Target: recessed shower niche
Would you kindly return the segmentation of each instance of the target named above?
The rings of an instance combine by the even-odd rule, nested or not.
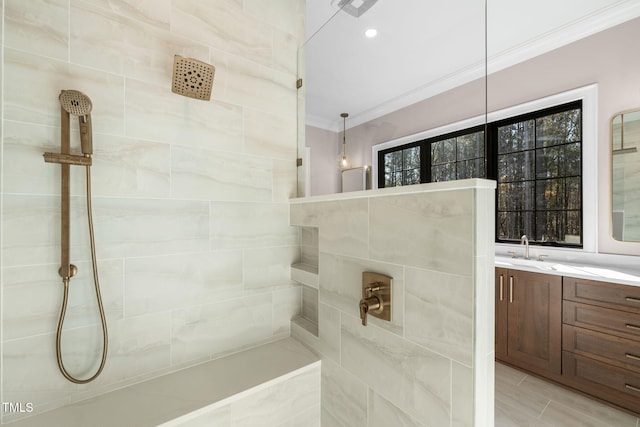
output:
[[[318,263],[319,254],[318,235],[318,228],[314,227],[300,227],[300,257],[298,261],[291,266],[291,279],[301,284],[302,288],[302,307],[300,315],[293,319],[293,322],[316,336],[318,335],[318,292],[319,286]]]

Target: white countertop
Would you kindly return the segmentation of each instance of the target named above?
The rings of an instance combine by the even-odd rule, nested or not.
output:
[[[624,265],[604,265],[594,262],[566,261],[562,260],[546,259],[543,261],[539,261],[532,257],[528,260],[521,258],[512,258],[509,256],[495,255],[495,266],[505,268],[572,277],[577,278],[623,284],[635,286],[640,286],[640,258],[633,257],[639,261],[634,265],[627,263]]]

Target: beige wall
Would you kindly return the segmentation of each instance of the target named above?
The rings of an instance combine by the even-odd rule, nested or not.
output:
[[[2,203],[2,402],[32,402],[36,413],[135,381],[257,344],[289,336],[289,319],[300,311],[300,288],[289,280],[289,265],[299,257],[299,232],[288,224],[288,198],[296,194],[296,50],[304,35],[305,8],[303,0],[243,0],[45,1],[4,0],[3,82]],[[59,261],[59,166],[43,163],[42,152],[59,150],[60,120],[58,96],[61,89],[79,89],[92,98],[95,153],[93,171],[94,214],[99,271],[110,335],[109,355],[104,373],[95,383],[79,387],[63,379],[56,366],[54,337],[63,288],[57,273]],[[71,297],[63,342],[64,358],[70,372],[81,377],[89,376],[101,354],[100,331],[92,289],[83,192],[83,169],[72,167],[72,260],[81,270],[71,283]],[[189,99],[170,93],[173,54],[198,58],[217,67],[211,102]],[[77,126],[74,120],[72,146],[78,147]]]
[[[490,74],[488,81],[488,112],[495,111],[594,83],[598,84],[597,148],[598,154],[598,230],[584,230],[599,238],[598,250],[602,252],[615,252],[640,254],[640,245],[616,243],[609,236],[610,170],[609,120],[616,112],[640,107],[640,56],[633,53],[637,50],[636,42],[640,37],[640,18],[628,22],[506,69]],[[484,78],[446,92],[348,130],[347,134],[351,152],[355,154],[356,162],[371,164],[371,147],[377,144],[484,114]],[[327,169],[326,174],[330,176],[338,172]]]

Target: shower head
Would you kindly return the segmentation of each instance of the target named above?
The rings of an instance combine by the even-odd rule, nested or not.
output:
[[[92,155],[92,140],[91,117],[90,113],[92,109],[92,103],[90,98],[82,92],[75,90],[62,90],[59,96],[59,100],[62,107],[67,113],[78,116],[79,120],[80,130],[81,146],[82,152],[86,155]]]
[[[172,91],[177,94],[196,99],[209,101],[211,97],[211,93],[215,71],[215,67],[211,65],[198,60],[175,55],[174,60]]]

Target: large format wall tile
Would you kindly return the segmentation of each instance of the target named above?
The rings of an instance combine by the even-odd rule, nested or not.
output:
[[[96,241],[100,248],[99,255],[103,257],[146,256],[208,250],[208,230],[209,214],[208,203],[198,201],[114,199],[99,198],[94,201],[94,218]]]
[[[472,366],[473,360],[473,320],[474,298],[473,282],[470,277],[459,276],[435,271],[406,268],[405,334],[406,338],[468,366]]]
[[[374,272],[392,277],[392,295],[391,322],[378,319],[373,316],[368,316],[368,322],[402,336],[405,312],[404,289],[404,272],[402,266],[383,263],[362,259],[335,256],[321,252],[320,257],[320,267],[322,271],[320,278],[320,287],[319,298],[320,302],[327,304],[355,317],[359,317],[359,302],[362,297],[362,272],[367,271]]]
[[[5,35],[5,46],[33,53],[65,60],[68,60],[68,33],[69,29],[68,14],[69,0],[28,1],[18,0],[5,0],[4,5]]]
[[[343,200],[305,204],[291,204],[290,220],[292,225],[297,225],[311,227],[319,227],[321,231],[319,238],[319,251],[362,258],[368,258],[369,252],[369,201],[364,198],[360,199]]]
[[[70,53],[72,62],[144,81],[153,81],[166,87],[170,86],[175,54],[196,58],[207,63],[209,56],[208,48],[189,39],[177,37],[163,29],[159,29],[104,8],[95,7],[83,2],[73,2],[71,8],[71,26]]]
[[[164,29],[169,29],[171,14],[171,0],[82,0],[86,3],[108,9],[117,14],[122,15],[140,22],[155,26]]]
[[[154,84],[127,78],[126,123],[126,131],[128,136],[171,143],[176,145],[234,152],[243,151],[242,128],[242,110],[239,106],[219,101],[206,102],[181,96],[170,91],[170,86]],[[243,166],[234,162],[237,170]]]
[[[63,289],[62,280],[58,274],[59,264],[45,264],[5,268],[3,270],[3,314],[4,340],[10,340],[28,336],[51,333],[55,332],[62,302]],[[78,268],[78,274],[71,279],[65,324],[65,328],[75,328],[98,323],[99,320],[91,262],[75,262]],[[99,281],[102,299],[107,318],[114,321],[123,318],[123,269],[121,260],[101,260],[98,264]]]
[[[284,203],[226,202],[212,202],[210,219],[211,246],[213,250],[239,248],[254,248],[280,246],[295,246],[298,242],[298,229],[289,225],[288,217],[290,208]]]
[[[429,193],[429,197],[414,195],[379,197],[370,199],[370,247],[371,258],[382,261],[470,276],[472,272],[472,256],[474,247],[472,214],[473,210],[474,195],[472,190],[459,190]]]
[[[272,294],[263,294],[177,310],[173,311],[172,336],[172,363],[180,363],[212,356],[220,356],[269,339],[272,335]]]
[[[93,106],[91,113],[93,132],[122,135],[124,131],[124,81],[123,77],[82,66],[13,50],[8,48],[4,50],[5,80],[12,83],[5,86],[4,95],[4,119],[54,126],[60,126],[60,105],[58,97],[62,89],[73,89],[81,91],[91,98]],[[72,129],[77,129],[77,120],[71,120]]]
[[[270,67],[272,54],[272,39],[273,29],[264,23],[245,14],[244,15],[242,1],[234,0],[224,0],[213,2],[204,2],[197,0],[182,0],[178,2],[173,2],[171,28],[174,33],[179,34],[187,38],[200,40],[206,44],[213,46],[224,51],[233,53]]]
[[[3,376],[2,400],[32,401],[39,412],[223,354],[290,335],[289,319],[301,313],[301,289],[289,279],[289,265],[299,257],[299,231],[288,224],[288,199],[296,195],[296,51],[304,36],[304,0],[276,0],[268,4],[230,0],[197,1],[191,0],[5,0],[2,24],[3,80],[0,156],[2,160],[2,289],[3,366],[12,372]],[[91,97],[94,150],[92,172],[93,206],[99,269],[112,347],[103,375],[90,385],[78,387],[65,381],[57,371],[52,345],[62,289],[56,272],[60,257],[60,166],[43,162],[42,152],[60,150],[60,90],[77,89]],[[92,293],[83,168],[71,167],[71,259],[81,270],[73,280],[65,333],[65,358],[73,372],[89,372],[101,354],[99,323]],[[213,64],[216,68],[211,102],[186,98],[171,92],[172,64],[175,53]],[[78,118],[71,117],[71,147],[79,152]],[[317,405],[294,415],[287,422],[302,426],[301,419],[320,410]],[[332,351],[338,348],[339,313],[331,326]],[[14,418],[2,413],[2,422]]]
[[[363,327],[358,318],[342,315],[342,341],[341,358],[342,366],[355,376],[366,381],[369,387],[401,409],[417,419],[431,420],[434,425],[443,426],[449,424],[451,404],[451,363],[449,359],[410,343],[395,335],[374,326]]]
[[[333,362],[323,360],[322,365],[322,408],[323,412],[322,417],[324,426],[325,414],[336,420],[335,424],[329,423],[330,426],[355,427],[367,427],[367,387],[365,383]]]
[[[229,153],[203,149],[196,149],[184,147],[173,147],[172,152],[172,194],[197,199],[229,201],[272,201],[272,180],[273,174],[271,161],[260,157],[244,156]]]
[[[238,251],[222,251],[205,253],[168,255],[159,257],[131,258],[125,261],[125,285],[126,289],[125,310],[128,316],[133,316],[153,312],[185,307],[199,304],[219,302],[242,295],[242,253]]]
[[[299,256],[299,246],[287,246],[258,249],[244,250],[244,269],[243,273],[244,281],[244,288],[246,293],[257,293],[278,288],[294,286],[295,282],[290,279],[290,267]]]
[[[414,418],[410,416],[376,393],[370,390],[369,395],[369,409],[368,418],[370,422],[368,427],[388,427],[392,426],[413,427],[425,427],[428,420],[424,420],[425,424],[418,421]]]
[[[251,109],[244,109],[245,152],[255,155],[281,159],[290,159],[295,157],[297,153],[296,144],[295,117],[288,117]]]

